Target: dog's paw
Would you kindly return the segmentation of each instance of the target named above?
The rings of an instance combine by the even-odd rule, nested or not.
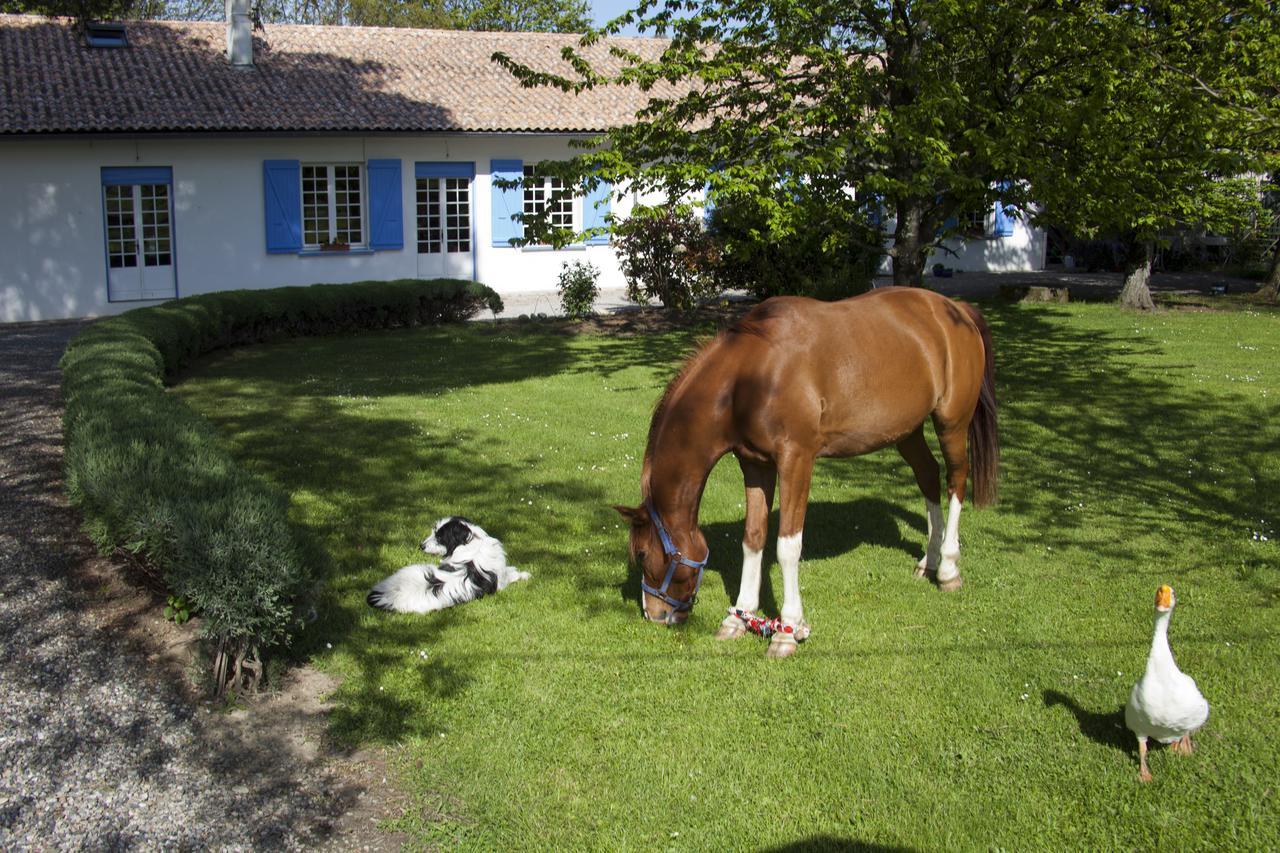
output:
[[[515,571],[512,576],[512,582],[532,579],[530,572],[521,571]]]

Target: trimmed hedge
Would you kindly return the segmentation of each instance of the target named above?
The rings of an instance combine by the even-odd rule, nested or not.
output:
[[[261,651],[287,642],[298,623],[298,604],[320,576],[324,555],[288,519],[288,498],[242,469],[220,446],[212,426],[165,389],[165,381],[197,357],[218,348],[291,336],[432,324],[466,319],[485,307],[500,313],[503,302],[493,290],[473,282],[407,280],[204,294],[132,311],[95,323],[71,341],[62,357],[66,486],[71,503],[83,513],[87,535],[103,550],[126,549],[160,572],[172,592],[202,614],[205,636],[215,641],[214,676],[219,692],[258,680]]]

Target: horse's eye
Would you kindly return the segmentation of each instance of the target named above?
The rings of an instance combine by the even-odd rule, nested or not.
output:
[[[642,550],[637,552],[636,558],[637,564],[644,564],[646,557],[646,552]]]

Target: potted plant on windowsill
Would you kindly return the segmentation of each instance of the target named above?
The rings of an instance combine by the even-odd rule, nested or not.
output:
[[[347,252],[351,249],[350,244],[342,241],[333,241],[320,244],[320,250],[324,252]]]

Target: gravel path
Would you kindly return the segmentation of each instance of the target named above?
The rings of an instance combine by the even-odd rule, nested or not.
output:
[[[228,718],[193,705],[159,669],[108,625],[94,624],[93,589],[76,582],[86,564],[100,559],[79,532],[77,515],[67,506],[61,487],[61,433],[57,361],[68,339],[84,326],[80,322],[0,326],[0,721],[0,849],[289,849],[382,846],[366,817],[358,834],[338,826],[366,794],[364,788],[332,772],[332,762],[290,762],[298,747],[281,727],[252,726],[252,737],[242,737]]]

